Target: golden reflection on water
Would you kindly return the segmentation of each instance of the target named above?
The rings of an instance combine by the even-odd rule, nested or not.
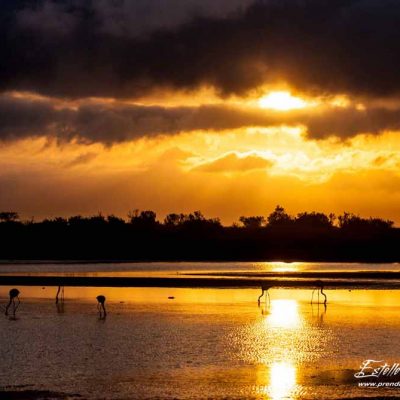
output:
[[[255,305],[258,294],[258,290],[252,289],[211,289],[189,288],[162,288],[154,287],[146,288],[90,287],[69,287],[65,286],[65,300],[68,301],[94,300],[98,294],[102,294],[106,296],[108,302],[113,302],[117,303],[122,302],[160,305],[166,302],[171,303],[170,297],[173,297],[173,303],[196,304],[239,304],[248,303],[253,301]],[[57,291],[57,286],[17,286],[21,293],[20,296],[23,299],[55,299]],[[0,298],[8,298],[8,291],[13,287],[9,286],[0,286]]]
[[[381,357],[392,352],[393,340],[397,338],[400,291],[390,290],[328,290],[328,308],[310,302],[312,290],[292,290],[270,289],[271,302],[263,303],[263,314],[257,304],[260,289],[195,289],[173,288],[81,288],[65,287],[66,305],[65,315],[69,318],[68,302],[80,304],[81,300],[90,301],[93,305],[89,312],[95,315],[96,295],[103,293],[110,304],[110,313],[106,324],[112,332],[114,321],[122,326],[151,312],[160,312],[162,318],[158,321],[153,317],[142,320],[160,322],[158,334],[173,320],[188,333],[189,347],[203,349],[197,340],[211,337],[219,346],[215,352],[214,341],[211,346],[210,361],[221,354],[222,359],[232,361],[232,365],[221,371],[221,380],[228,383],[231,376],[259,398],[278,400],[301,398],[310,385],[318,391],[322,387],[310,378],[320,373],[344,367],[348,369],[357,368],[363,357]],[[41,313],[42,305],[29,308],[30,299],[50,299],[53,306],[57,287],[21,287],[21,321],[27,321],[35,313]],[[369,347],[368,332],[380,330],[385,347]],[[0,287],[0,306],[7,301],[9,287]],[[197,377],[203,370],[199,367],[190,366],[186,371],[195,371]],[[117,316],[122,312],[135,313],[135,318]],[[213,374],[211,379],[206,367],[204,377],[215,383]],[[87,312],[88,308],[75,308],[75,312]],[[130,307],[124,307],[120,302],[132,303]],[[326,376],[321,374],[323,385],[327,382]],[[245,365],[243,372],[234,365]],[[332,386],[330,382],[327,390],[332,391]],[[347,333],[352,337],[347,342]],[[175,373],[184,373],[184,368]],[[60,306],[59,313],[64,311]]]
[[[262,270],[274,272],[295,272],[303,270],[302,266],[308,263],[298,262],[289,262],[291,263],[285,262],[261,262],[256,264],[257,267]]]
[[[264,313],[266,316],[265,322],[269,327],[278,328],[297,328],[300,324],[300,316],[298,308],[298,304],[296,300],[288,299],[279,299],[275,300],[272,300],[270,307],[267,307]]]
[[[296,384],[296,368],[294,364],[287,360],[283,361],[278,360],[272,362],[269,369],[268,396],[271,399],[276,400],[286,398],[291,398],[290,394],[293,390]],[[296,330],[300,325],[301,320],[297,301],[290,299],[279,299],[271,301],[270,310],[265,319],[266,328],[278,328],[281,333],[279,336],[284,335],[287,329]],[[280,340],[276,340],[274,345],[279,347],[282,344]]]
[[[276,362],[271,365],[270,370],[269,379],[270,383],[269,388],[269,394],[271,399],[276,400],[287,398],[291,398],[290,395],[296,385],[296,367],[292,364],[288,362],[284,361],[282,362]]]
[[[224,303],[232,305],[245,304],[249,306],[256,305],[260,289],[213,289],[185,288],[123,288],[101,287],[65,287],[65,301],[75,301],[94,298],[99,294],[105,295],[108,301],[120,303],[120,301],[137,303],[156,304],[168,300],[168,297],[174,297],[174,302],[198,304],[219,304]],[[270,289],[271,305],[265,304],[263,313],[271,325],[286,327],[296,327],[302,320],[302,310],[304,305],[309,305],[312,291],[307,289],[292,290],[288,289]],[[359,313],[362,306],[383,307],[396,307],[400,305],[400,290],[333,290],[325,289],[328,299],[328,307],[347,306],[346,313]],[[38,287],[26,286],[17,286],[21,293],[20,297],[25,299],[32,298],[50,299],[55,298],[57,286]],[[11,286],[0,286],[0,298],[7,299]],[[306,308],[311,311],[311,307]]]
[[[297,369],[296,364],[291,360],[293,355],[297,358],[301,357],[300,353],[304,352],[304,337],[305,329],[300,312],[298,300],[285,298],[283,299],[273,299],[270,304],[266,302],[262,309],[262,313],[264,318],[261,324],[257,322],[253,324],[253,328],[248,332],[248,337],[244,340],[250,345],[245,352],[252,357],[259,359],[264,367],[258,368],[257,379],[257,392],[267,399],[279,400],[280,399],[290,399],[296,397],[297,379]]]
[[[256,390],[257,398],[263,398],[273,400],[290,399],[294,399],[298,397],[297,393],[298,387],[298,371],[296,365],[290,361],[276,361],[271,363],[269,367],[265,365],[260,365],[256,367]]]

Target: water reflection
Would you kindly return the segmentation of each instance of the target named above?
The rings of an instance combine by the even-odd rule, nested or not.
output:
[[[64,303],[63,301],[56,304],[56,309],[58,314],[63,314],[65,311]]]
[[[292,398],[290,395],[293,391],[296,385],[296,368],[293,364],[289,362],[284,361],[282,362],[276,362],[271,365],[270,370],[269,378],[270,382],[269,387],[269,394],[271,399],[276,400],[286,398]]]
[[[87,287],[68,287],[68,298],[70,302],[82,301],[91,302],[101,291],[110,303],[114,302],[136,303],[142,303],[159,305],[163,303],[171,296],[175,297],[174,304],[239,304],[248,304],[251,308],[260,293],[259,289],[211,289],[161,288],[119,288],[109,287],[105,288]],[[329,295],[329,302],[335,307],[340,304],[346,306],[347,312],[360,312],[354,306],[393,307],[400,304],[400,290],[354,290],[350,291],[346,290],[332,290]],[[289,299],[298,302],[300,315],[301,304],[307,303],[307,311],[309,307],[311,294],[309,289],[305,290],[301,289],[297,290],[273,289],[271,296],[271,302],[280,299]],[[48,290],[43,290],[39,287],[24,286],[23,293],[25,299],[49,299],[53,302],[58,287],[49,287]],[[10,286],[0,286],[0,300],[4,302],[8,301]],[[198,307],[189,309],[193,311]]]
[[[316,326],[320,327],[323,325],[325,316],[327,311],[327,305],[325,304],[321,304],[317,303],[319,304],[311,304],[311,317],[312,321],[315,325],[316,322]]]
[[[251,350],[252,356],[258,358],[266,367],[264,374],[258,374],[257,384],[258,392],[266,398],[275,400],[284,399],[293,399],[298,397],[301,386],[298,381],[298,369],[301,362],[308,358],[309,354],[313,353],[313,349],[323,345],[318,332],[312,329],[304,315],[304,310],[298,300],[292,299],[273,299],[270,305],[266,304],[262,309],[262,313],[265,317],[262,325],[254,324],[253,331],[249,332],[250,340],[254,342]],[[322,321],[324,312],[321,304],[321,308],[315,307],[318,321]]]
[[[35,381],[43,387],[53,387],[55,381],[72,392],[78,387],[87,390],[96,398],[131,398],[142,392],[152,398],[164,398],[166,392],[172,393],[178,398],[195,398],[207,394],[209,398],[280,399],[363,397],[364,392],[353,383],[349,386],[344,379],[347,375],[334,375],[332,371],[348,371],[358,368],[360,361],[367,357],[387,360],[400,353],[399,334],[399,315],[400,293],[392,291],[331,291],[328,318],[322,304],[310,305],[310,290],[287,290],[273,289],[270,307],[263,316],[255,303],[260,290],[248,290],[145,288],[68,288],[67,313],[61,318],[56,318],[54,307],[55,286],[48,290],[24,287],[23,318],[20,323],[12,324],[0,317],[0,349],[1,369],[10,373],[0,374],[0,385],[21,385]],[[113,320],[95,320],[94,300],[100,292],[107,296],[106,308]],[[0,303],[6,304],[9,288],[0,287]],[[387,306],[370,306],[376,299],[387,302]],[[47,356],[43,357],[43,338]],[[90,397],[83,391],[82,398]],[[197,385],[192,385],[194,375]],[[112,364],[113,374],[108,373]],[[167,300],[174,295],[175,301]]]
[[[270,307],[271,309],[270,303],[264,303],[260,305],[259,306],[260,310],[261,308],[261,314],[265,316],[265,315],[269,315],[270,313]]]
[[[305,263],[301,262],[289,262],[291,263],[283,262],[264,262],[262,263],[257,263],[256,266],[259,269],[267,271],[276,272],[287,272],[291,271],[292,272],[300,271],[304,268],[302,268]]]
[[[298,304],[296,300],[288,299],[279,299],[275,300],[272,300],[270,308],[266,318],[266,322],[270,327],[277,328],[295,328],[299,326],[301,321],[298,308]]]

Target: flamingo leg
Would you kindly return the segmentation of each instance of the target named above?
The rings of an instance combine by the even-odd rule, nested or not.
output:
[[[12,307],[13,315],[15,318],[16,309],[15,300],[13,297],[12,302]]]
[[[271,304],[271,300],[270,295],[268,289],[266,292],[266,297],[268,297],[268,304],[270,305]]]
[[[15,312],[17,310],[20,304],[20,300],[18,296],[17,297],[18,303],[15,308]]]
[[[327,297],[325,293],[323,291],[323,287],[321,287],[321,293],[324,297],[325,298],[324,303],[325,306],[327,302]]]
[[[262,292],[260,296],[258,298],[258,305],[260,305],[261,299],[263,297],[264,293],[264,289],[262,287]]]
[[[61,286],[58,286],[58,289],[56,295],[56,299],[55,304],[58,304],[59,300],[59,298],[58,298],[61,288]]]
[[[5,311],[5,315],[8,316],[8,310],[12,303],[12,299],[10,298],[9,302],[6,307]]]
[[[313,299],[314,293],[316,289],[315,288],[312,292],[311,304],[313,304]]]

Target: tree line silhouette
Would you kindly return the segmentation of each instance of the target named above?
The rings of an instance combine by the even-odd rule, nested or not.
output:
[[[399,261],[400,229],[393,226],[393,222],[377,218],[362,218],[351,213],[345,213],[338,216],[316,212],[303,212],[293,216],[288,214],[282,206],[277,206],[273,212],[267,216],[241,216],[238,223],[228,226],[223,226],[218,218],[207,218],[199,211],[187,214],[168,214],[162,222],[158,221],[155,212],[134,210],[128,214],[128,221],[114,215],[104,216],[100,214],[88,217],[74,216],[67,218],[60,217],[38,221],[21,221],[18,214],[14,212],[0,212],[0,259],[15,260],[134,260],[138,261],[211,260],[238,260],[335,261],[391,262]]]

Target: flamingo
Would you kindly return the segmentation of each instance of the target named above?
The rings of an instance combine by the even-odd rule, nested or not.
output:
[[[322,304],[326,305],[327,301],[327,297],[325,293],[323,292],[324,286],[322,281],[320,280],[316,280],[315,283],[316,288],[314,289],[312,293],[311,304],[313,303],[313,298],[315,290],[317,290],[318,298],[318,305],[319,303],[319,293],[321,293],[324,297],[324,303]]]
[[[262,286],[261,289],[262,289],[262,293],[261,294],[258,298],[258,305],[260,306],[261,299],[263,296],[265,291],[266,295],[266,302],[268,298],[269,305],[271,301],[270,298],[270,296],[268,290],[272,287],[270,286]]]
[[[8,310],[11,305],[13,305],[13,315],[15,318],[15,314],[18,307],[20,303],[19,296],[20,293],[18,289],[14,288],[9,291],[9,295],[10,299],[9,302],[6,307],[5,314],[7,317],[8,315]],[[18,302],[17,306],[15,303],[15,298],[17,298]]]
[[[100,318],[105,318],[107,314],[106,313],[105,305],[106,297],[103,295],[98,295],[96,298],[98,302],[97,307],[99,312]],[[102,314],[103,311],[103,316]]]

